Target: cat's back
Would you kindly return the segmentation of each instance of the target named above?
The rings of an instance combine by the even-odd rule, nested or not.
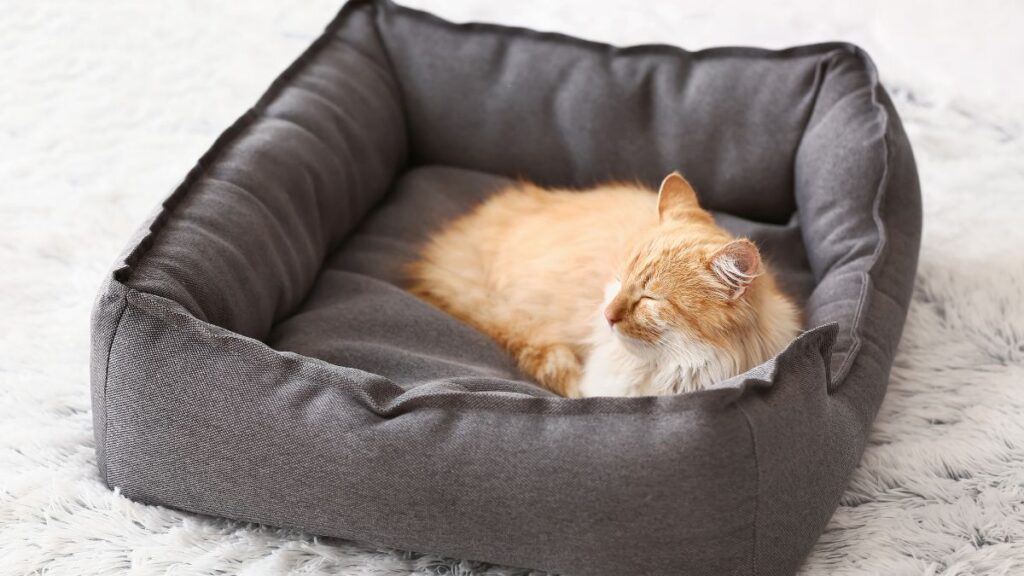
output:
[[[504,232],[510,234],[504,247],[509,255],[518,259],[517,251],[523,250],[530,252],[572,255],[585,255],[591,250],[607,250],[605,261],[613,252],[621,251],[633,236],[656,225],[656,194],[639,186],[623,184],[611,184],[587,190],[544,190],[531,185],[511,188],[494,197],[492,209],[511,215],[510,225]],[[480,216],[486,218],[482,210]]]
[[[587,190],[544,189],[530,183],[518,183],[496,193],[467,214],[449,223],[433,234],[423,253],[433,259],[444,259],[453,252],[469,252],[496,265],[505,259],[520,263],[586,255],[589,249],[616,252],[636,234],[656,225],[656,194],[635,184],[611,184]]]
[[[479,314],[473,307],[503,308],[517,315],[528,314],[545,327],[563,322],[579,326],[586,325],[584,318],[593,314],[602,298],[604,285],[614,277],[634,237],[657,225],[657,194],[636,184],[610,184],[587,190],[544,189],[530,183],[518,183],[498,192],[461,218],[455,219],[434,233],[411,268],[414,292],[462,318]]]
[[[519,183],[491,197],[473,211],[452,223],[435,237],[436,244],[445,244],[444,249],[454,249],[456,245],[472,246],[500,277],[508,274],[518,277],[530,275],[536,278],[550,276],[554,273],[594,273],[592,260],[609,264],[608,274],[613,274],[614,266],[623,255],[631,239],[656,224],[656,195],[647,190],[628,184],[614,184],[584,191],[542,189],[530,183]]]

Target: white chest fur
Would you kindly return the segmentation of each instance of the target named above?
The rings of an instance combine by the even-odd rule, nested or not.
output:
[[[700,389],[722,378],[729,372],[716,351],[705,345],[681,343],[677,346],[628,345],[604,325],[603,330],[595,330],[591,351],[584,365],[583,375],[580,384],[580,393],[583,397],[606,396],[637,396],[674,394]]]
[[[678,333],[657,344],[633,342],[616,334],[605,322],[601,314],[596,314],[592,330],[590,352],[585,362],[579,389],[582,397],[664,395],[697,390],[726,377],[735,369],[727,355],[703,343],[684,340]],[[619,282],[612,282],[605,287],[605,305],[619,290]]]

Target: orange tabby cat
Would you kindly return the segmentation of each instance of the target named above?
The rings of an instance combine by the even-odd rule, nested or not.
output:
[[[799,310],[778,289],[753,242],[734,238],[715,224],[710,214],[700,207],[694,190],[680,174],[666,176],[657,195],[639,185],[610,184],[586,191],[546,190],[525,182],[507,188],[435,234],[410,268],[411,292],[493,337],[516,358],[521,369],[552,391],[569,397],[659,395],[699,389],[747,370],[777,354],[800,330]]]

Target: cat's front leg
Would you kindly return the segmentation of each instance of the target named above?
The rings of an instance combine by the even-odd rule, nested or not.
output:
[[[570,346],[563,344],[539,344],[531,343],[519,347],[515,351],[520,368],[532,376],[544,387],[556,393],[566,397],[579,397],[579,382],[582,375],[582,368],[579,358]]]

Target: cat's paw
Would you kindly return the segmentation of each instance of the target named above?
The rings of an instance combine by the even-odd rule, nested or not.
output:
[[[532,347],[521,354],[521,359],[524,369],[531,374],[545,387],[565,397],[579,397],[579,384],[582,374],[582,367],[579,359],[569,346],[558,344],[539,347]]]

